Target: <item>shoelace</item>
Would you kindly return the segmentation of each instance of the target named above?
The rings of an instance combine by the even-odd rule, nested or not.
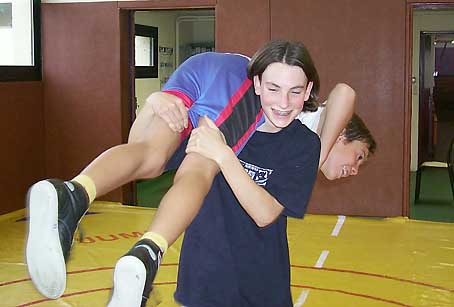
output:
[[[80,223],[78,227],[79,233],[79,242],[82,242],[84,240],[85,234],[84,228]]]

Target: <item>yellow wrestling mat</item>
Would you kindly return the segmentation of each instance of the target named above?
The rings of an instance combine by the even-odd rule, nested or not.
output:
[[[304,220],[289,219],[288,232],[292,269],[292,290],[295,306],[317,307],[322,306],[358,307],[369,306],[374,307],[399,306],[454,307],[454,224],[415,221],[402,218],[376,219],[336,216],[323,216],[307,215]],[[89,307],[106,305],[112,284],[113,267],[117,259],[128,250],[148,226],[154,214],[155,209],[122,206],[118,204],[96,202],[81,224],[85,235],[84,240],[75,243],[67,266],[68,272],[67,287],[64,295],[58,300],[47,300],[35,290],[28,276],[24,258],[26,229],[25,210],[20,210],[0,217],[0,306],[78,306]],[[179,306],[173,301],[181,239],[167,253],[155,282],[155,287],[160,297],[159,306]],[[157,305],[150,301],[147,306]]]

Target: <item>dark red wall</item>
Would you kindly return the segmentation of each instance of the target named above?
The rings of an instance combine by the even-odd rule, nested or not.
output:
[[[47,176],[70,179],[79,173],[91,161],[102,152],[108,148],[121,143],[125,140],[122,131],[121,85],[120,72],[120,19],[116,1],[99,3],[42,4],[43,87],[44,109],[46,117],[46,158]],[[108,195],[106,199],[122,200],[121,190],[119,189]]]
[[[0,176],[0,200],[1,198],[0,215],[9,212],[25,207],[25,197],[28,187],[34,182],[45,177],[44,156],[44,120],[42,94],[42,89],[41,82],[0,82],[0,91],[1,111],[0,130],[2,135],[0,155],[0,163],[1,167]]]
[[[259,0],[250,0],[246,1],[240,0],[218,0],[216,8],[216,50],[220,52],[235,52],[249,55],[250,56],[256,51],[258,47],[262,45],[270,39],[270,10],[269,1]]]
[[[402,215],[402,195],[408,192],[403,190],[404,114],[405,93],[404,89],[405,71],[405,1],[388,0],[378,1],[365,1],[357,0],[335,1],[326,0],[310,1],[286,0],[288,1],[271,0],[271,21],[272,37],[295,39],[305,42],[312,54],[320,75],[323,98],[337,82],[348,82],[357,92],[357,112],[363,118],[378,142],[377,154],[360,170],[360,174],[355,178],[342,179],[333,184],[321,178],[313,195],[309,212],[318,213],[389,216]]]

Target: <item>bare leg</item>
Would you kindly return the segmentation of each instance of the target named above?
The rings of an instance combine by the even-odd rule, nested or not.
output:
[[[184,232],[199,211],[204,199],[210,188],[214,177],[219,170],[216,164],[212,161],[198,154],[190,154],[185,157],[175,176],[173,185],[163,198],[153,221],[148,230],[162,235],[167,241],[169,245],[173,244],[178,237]]]
[[[159,208],[148,231],[152,234],[157,234],[167,241],[168,245],[172,245],[176,240],[190,224],[200,209],[204,199],[210,188],[215,175],[219,172],[218,166],[215,162],[195,153],[186,155],[175,176],[173,185],[161,201]],[[125,256],[121,257],[115,266],[114,275],[114,287],[108,307],[139,306],[145,306],[152,288],[152,284],[156,275],[163,252],[163,248],[156,242],[148,238],[139,240]],[[198,125],[207,125],[202,119]]]
[[[116,146],[103,153],[81,173],[90,177],[95,183],[98,195],[104,194],[130,181],[142,178],[151,178],[159,176],[162,172],[167,162],[180,143],[180,135],[172,131],[162,119],[150,113],[145,109],[132,128],[128,144]],[[214,177],[219,171],[216,163],[198,154],[188,154],[183,161],[175,176],[173,185],[163,198],[149,230],[162,236],[170,245],[184,232],[198,212],[204,199],[210,188]],[[205,125],[202,118],[200,125]]]
[[[92,162],[83,170],[81,174],[89,176],[95,184],[98,196],[105,194],[124,184],[137,179],[146,178],[153,178],[161,175],[168,160],[172,155],[180,143],[180,135],[169,128],[166,122],[159,117],[153,115],[146,106],[134,123],[130,134],[129,143],[113,147],[103,153]]]
[[[30,275],[34,284],[43,295],[49,298],[59,298],[63,293],[66,286],[66,260],[69,256],[74,234],[78,224],[88,208],[89,202],[93,200],[95,196],[104,194],[130,181],[142,178],[156,177],[161,174],[168,160],[173,154],[180,143],[180,135],[170,129],[166,122],[159,117],[153,115],[150,108],[146,108],[137,119],[132,129],[129,143],[113,147],[102,154],[86,167],[78,178],[88,180],[90,187],[94,186],[97,193],[87,191],[94,189],[85,187],[80,181],[65,182],[58,180],[44,180],[35,184],[30,188],[27,199],[27,206],[29,210],[29,231],[26,250],[27,263]],[[187,218],[181,217],[183,226],[175,226],[177,232],[182,232],[185,228],[186,221],[195,215],[194,210],[189,212]],[[164,218],[162,223],[168,227],[172,223],[174,216],[169,219]],[[164,228],[163,235],[172,238],[172,232]],[[196,203],[202,203],[202,198]]]
[[[97,193],[90,193],[79,181],[65,182],[58,180],[43,180],[33,185],[29,190],[27,198],[27,206],[29,210],[29,230],[26,251],[27,265],[32,280],[38,290],[46,297],[55,299],[62,295],[66,286],[66,259],[68,259],[75,231],[80,220],[88,209],[89,201],[87,193],[91,202]],[[98,195],[104,194],[132,180],[160,175],[167,161],[173,154],[180,142],[180,135],[172,131],[165,121],[149,112],[144,112],[136,121],[132,143],[116,146],[103,153],[89,165],[81,174],[87,177],[78,177],[89,181],[91,187],[93,184]]]
[[[192,221],[198,212],[211,186],[213,179],[219,171],[217,164],[213,161],[195,153],[191,153],[186,156],[178,169],[172,186],[162,199],[160,205],[152,223],[147,231],[158,233],[166,239],[169,245],[173,244],[176,239],[183,233]],[[198,125],[205,125],[202,118]]]

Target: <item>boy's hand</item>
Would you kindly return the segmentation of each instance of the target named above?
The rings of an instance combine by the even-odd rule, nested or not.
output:
[[[146,102],[150,104],[154,113],[162,118],[169,126],[172,130],[176,132],[180,132],[184,129],[188,127],[188,113],[187,109],[182,100],[176,96],[167,93],[161,92],[155,92],[147,98]]]
[[[186,153],[190,153],[192,152],[200,154],[207,158],[215,161],[219,166],[228,152],[231,151],[227,145],[224,137],[222,133],[214,123],[212,120],[205,116],[200,118],[199,127],[192,130],[190,138],[186,149]]]

